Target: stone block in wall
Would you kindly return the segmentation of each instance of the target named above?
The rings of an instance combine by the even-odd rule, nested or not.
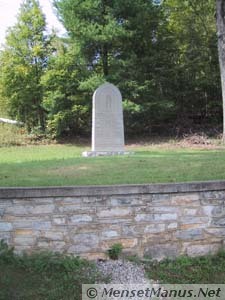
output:
[[[132,223],[130,224],[125,224],[121,227],[122,231],[122,236],[129,237],[135,237],[140,236],[138,237],[142,236],[144,231],[145,225],[141,224],[139,225],[135,225]]]
[[[61,227],[66,229],[64,230],[67,230],[68,234],[72,236],[81,233],[86,233],[90,234],[94,233],[98,234],[98,232],[100,232],[107,228],[110,228],[111,226],[112,225],[107,226],[101,225],[100,224],[91,222],[92,223],[80,223],[75,225],[73,224],[67,226]]]
[[[79,233],[71,236],[72,241],[73,239],[73,244],[76,245],[84,245],[89,248],[89,250],[93,247],[94,247],[98,246],[99,242],[99,238],[97,234],[95,233]]]
[[[144,204],[144,200],[143,202],[142,197],[141,195],[139,196],[135,196],[129,197],[131,196],[115,197],[116,196],[109,197],[109,202],[108,200],[109,205],[118,207],[119,206],[139,206]]]
[[[174,258],[178,256],[180,252],[179,245],[178,243],[172,243],[174,244],[169,243],[168,244],[164,244],[152,245],[145,248],[144,252],[144,256],[146,257],[153,258],[157,260],[161,260],[167,257],[168,258]]]
[[[202,214],[206,216],[211,217],[213,213],[213,210],[216,208],[214,206],[210,205],[209,206],[205,205],[207,206],[202,206]]]
[[[16,249],[17,247],[18,246],[27,246],[31,247],[34,246],[36,239],[35,237],[29,236],[16,236],[15,238],[14,236],[13,242],[15,246]]]
[[[159,192],[160,193],[156,193],[152,195],[145,195],[146,201],[146,205],[158,206],[162,207],[169,206],[172,204],[171,199],[171,195],[169,194],[162,194]],[[149,197],[149,196],[150,196],[150,200]]]
[[[13,206],[15,205],[24,206],[28,206],[32,204],[33,205],[40,205],[45,204],[43,205],[49,204],[53,204],[58,200],[53,197],[37,197],[33,198],[31,197],[29,198],[25,198],[13,199],[12,202]]]
[[[225,236],[225,229],[223,228],[215,228],[211,227],[204,230],[207,234],[214,236],[221,237],[223,239]]]
[[[217,217],[224,216],[225,214],[225,205],[220,205],[222,206],[210,206],[212,207],[212,211],[211,214],[213,217]]]
[[[94,253],[84,253],[86,252],[80,254],[82,255],[79,255],[83,258],[85,258],[89,260],[93,260],[95,261],[99,259],[105,260],[109,258],[108,257],[106,253],[102,253],[98,252]]]
[[[19,229],[32,229],[32,226],[33,222],[28,220],[29,221],[23,220],[20,220],[16,221],[12,221],[11,223],[13,227],[14,230]]]
[[[34,211],[33,209],[31,213],[35,215],[49,214],[53,213],[55,209],[55,205],[51,204],[47,204],[49,205],[35,205]]]
[[[218,252],[221,248],[222,247],[221,243],[218,243],[214,244],[202,244],[188,245],[186,249],[186,254],[189,256],[193,256],[191,257],[198,256],[203,256],[209,254],[214,254]]]
[[[62,241],[64,238],[64,233],[58,231],[54,231],[48,230],[43,232],[40,234],[40,238],[41,237],[48,239],[52,241]]]
[[[36,245],[35,246],[35,251],[39,251],[43,250],[55,252],[65,252],[67,248],[66,243],[67,242],[61,241],[50,241],[43,239],[39,239],[41,240],[38,240]]]
[[[170,243],[177,242],[177,240],[174,236],[173,233],[175,232],[171,231],[166,231],[168,232],[150,233],[145,233],[142,237],[141,241],[141,245],[145,248],[146,248],[150,245],[154,245],[161,244],[161,245]]]
[[[175,206],[168,206],[164,207],[156,206],[148,205],[150,206],[138,206],[133,208],[135,214],[144,213],[161,214],[166,213],[171,214],[178,213],[180,210],[180,208]]]
[[[175,233],[175,237],[180,240],[202,240],[206,237],[204,237],[204,233],[202,229],[196,228],[192,228],[194,229],[183,230],[179,230]]]
[[[225,214],[224,216],[218,217],[212,219],[212,225],[221,227],[225,227]]]
[[[201,205],[206,206],[212,206],[210,205],[215,206],[220,206],[224,205],[224,200],[220,199],[215,199],[217,198],[213,199],[203,199],[205,198],[201,199]]]
[[[117,217],[111,218],[97,218],[96,221],[97,223],[102,225],[103,226],[107,226],[113,224],[117,225],[120,224],[121,226],[125,224],[133,224],[133,216],[129,216],[128,218],[127,216],[123,218],[115,218]]]
[[[98,250],[93,247],[89,247],[88,245],[83,244],[79,244],[77,245],[72,245],[68,247],[67,252],[71,254],[82,256],[83,253],[88,253],[88,254],[92,252],[90,251],[94,251]]]
[[[51,204],[46,204],[48,205],[35,205],[34,211],[33,209],[31,213],[35,215],[49,214],[53,213],[55,209],[55,205]]]
[[[84,206],[81,204],[82,205],[77,206],[79,205],[70,205],[58,206],[58,211],[61,213],[68,213],[68,214],[72,213],[77,214],[88,213],[92,214],[96,213],[96,209],[94,205],[94,207]]]
[[[119,238],[115,239],[114,239],[106,241],[101,242],[100,247],[104,252],[112,246],[113,244],[118,243],[122,244],[124,250],[125,249],[130,249],[136,247],[138,244],[138,239],[136,238],[123,238],[117,239]]]
[[[194,216],[182,216],[180,219],[180,224],[205,224],[207,225],[209,223],[210,219],[208,217]]]
[[[73,224],[88,223],[89,223],[93,221],[93,217],[87,214],[82,214],[84,215],[74,215],[68,218],[68,225]]]
[[[16,237],[21,236],[32,236],[33,234],[33,230],[29,229],[16,229],[15,232],[15,236],[18,236]]]
[[[21,215],[38,215],[49,214],[54,212],[55,206],[51,204],[47,204],[49,205],[26,205],[22,206],[20,205],[14,206],[8,206],[5,212],[7,214],[16,215],[14,216]]]
[[[32,228],[35,230],[47,230],[51,229],[52,225],[53,224],[49,221],[35,221],[33,222],[32,223]]]
[[[112,206],[107,204],[109,204],[109,200],[108,197],[103,197],[105,196],[101,197],[96,197],[96,196],[94,197],[95,201],[94,203],[95,207],[104,208],[110,206]]]
[[[2,232],[6,231],[10,231],[13,230],[13,227],[11,223],[7,222],[0,222],[0,233],[2,230]]]
[[[178,217],[176,213],[163,213],[161,214],[154,214],[154,220],[157,221],[168,221],[177,220],[177,216]]]
[[[0,207],[0,221],[1,219],[4,215],[5,209]]]
[[[196,216],[198,214],[199,210],[199,208],[184,208],[183,211],[183,215],[186,216]]]
[[[145,214],[141,213],[143,214],[137,214],[134,219],[136,222],[152,222],[154,219],[154,215],[152,214]]]
[[[167,229],[169,230],[173,230],[178,228],[178,223],[176,222],[172,222],[174,223],[170,223],[167,225]]]
[[[171,203],[172,205],[187,206],[199,206],[200,200],[200,195],[197,193],[188,193],[190,194],[184,193],[186,194],[181,194],[175,195],[175,194],[171,196]]]
[[[209,227],[209,224],[207,223],[195,224],[196,223],[192,224],[179,224],[179,230],[185,230],[200,229],[205,229]]]
[[[120,236],[120,233],[119,232],[115,230],[112,230],[108,229],[110,230],[105,230],[101,233],[101,237],[104,239],[107,239],[116,238]]]
[[[107,218],[120,217],[124,217],[132,215],[132,209],[127,207],[117,207],[119,208],[115,208],[99,209],[98,207],[97,213],[97,217],[102,218]]]
[[[225,200],[225,191],[220,191],[217,190],[213,191],[206,191],[202,193],[201,194],[201,199],[208,200],[214,200],[212,201],[219,200]]]
[[[15,216],[20,215],[18,216],[22,215],[26,215],[31,213],[34,209],[33,205],[28,207],[28,206],[25,207],[21,205],[13,206],[14,205],[9,205],[5,210],[5,214],[14,216],[15,214]]]
[[[60,197],[58,201],[58,204],[59,206],[70,205],[70,204],[74,206],[75,208],[75,206],[79,206],[87,202],[81,197]],[[93,198],[91,198],[91,203],[93,203]]]
[[[12,237],[12,236],[11,232],[0,232],[0,240],[2,240],[9,244],[13,244],[11,243]]]
[[[148,224],[150,225],[146,225],[143,231],[145,233],[157,233],[164,232],[166,228],[166,225],[164,224]]]
[[[36,247],[37,250],[49,250],[50,246],[50,244],[48,240],[40,238],[40,239],[37,240]]]
[[[53,252],[60,252],[65,251],[66,247],[66,242],[62,241],[51,241],[51,242],[50,244]]]
[[[151,213],[147,214],[141,213],[143,214],[137,214],[134,219],[135,219],[136,222],[154,222],[154,221],[158,222],[169,221],[173,221],[177,220],[177,216],[178,217],[176,213],[161,213],[163,214],[155,213],[157,214]]]
[[[66,217],[56,216],[54,216],[52,220],[54,226],[55,225],[65,225],[66,223]]]

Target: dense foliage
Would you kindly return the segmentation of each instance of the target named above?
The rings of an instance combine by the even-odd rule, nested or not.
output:
[[[98,85],[106,81],[112,82],[120,88],[123,96],[126,135],[182,134],[188,131],[211,129],[212,133],[222,127],[222,108],[219,67],[218,62],[215,14],[215,0],[166,0],[162,1],[148,0],[81,0],[53,0],[58,14],[68,33],[66,38],[50,38],[45,35],[45,21],[37,0],[26,0],[21,8],[17,24],[10,30],[6,41],[6,45],[1,54],[2,79],[1,84],[1,99],[5,99],[10,115],[26,123],[28,130],[38,126],[53,137],[59,137],[67,135],[85,135],[90,133],[91,125],[91,101],[92,93]]]

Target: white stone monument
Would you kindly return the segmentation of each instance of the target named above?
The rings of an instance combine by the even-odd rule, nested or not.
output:
[[[123,119],[122,98],[121,94],[118,88],[112,84],[109,83],[105,83],[96,90],[93,95],[92,120],[92,151],[88,152],[83,152],[83,156],[117,155],[125,154],[129,154],[129,152],[125,152],[124,147],[124,128]]]

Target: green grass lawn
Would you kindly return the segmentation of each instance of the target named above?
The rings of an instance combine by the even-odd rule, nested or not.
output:
[[[225,179],[225,149],[217,150],[196,150],[185,148],[181,148],[171,147],[166,149],[159,146],[134,146],[127,149],[135,152],[135,154],[126,156],[87,158],[80,157],[82,152],[89,149],[86,147],[67,145],[42,145],[40,146],[32,146],[4,147],[0,148],[0,186],[58,186],[81,185],[94,185],[131,184],[173,182],[212,180]]]

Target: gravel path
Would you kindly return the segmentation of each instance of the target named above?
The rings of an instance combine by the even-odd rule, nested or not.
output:
[[[97,267],[100,272],[105,276],[110,277],[111,279],[110,283],[113,284],[146,284],[152,282],[145,277],[145,273],[143,265],[136,264],[128,261],[122,260],[108,260],[106,261],[97,261]]]

